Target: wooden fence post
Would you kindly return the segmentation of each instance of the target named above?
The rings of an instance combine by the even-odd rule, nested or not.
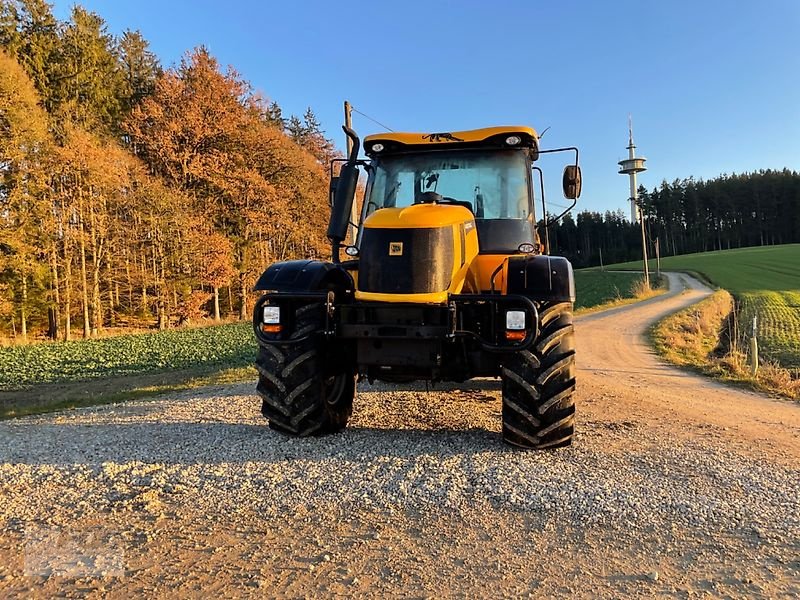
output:
[[[759,365],[758,347],[757,336],[757,317],[755,314],[753,318],[752,332],[750,344],[751,372],[752,376],[756,376],[758,371]]]

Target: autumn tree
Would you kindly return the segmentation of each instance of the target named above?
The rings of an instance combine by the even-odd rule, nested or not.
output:
[[[14,291],[23,339],[27,338],[27,329],[32,286],[41,286],[46,277],[49,214],[48,207],[47,169],[51,145],[47,127],[46,115],[39,105],[39,99],[33,84],[18,63],[0,49],[0,270],[7,286]]]
[[[325,212],[324,174],[311,155],[301,149],[266,117],[272,109],[261,97],[250,93],[249,85],[232,69],[222,74],[215,59],[202,47],[187,55],[176,70],[166,72],[156,83],[155,92],[134,109],[126,123],[126,130],[136,151],[157,173],[192,197],[196,213],[206,215],[217,233],[229,240],[237,276],[240,316],[248,317],[248,296],[255,277],[276,252],[284,253],[293,240],[302,243],[296,234],[309,222]],[[304,242],[310,247],[319,243],[319,238],[311,233]]]

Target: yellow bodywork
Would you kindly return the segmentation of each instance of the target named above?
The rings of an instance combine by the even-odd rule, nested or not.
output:
[[[364,228],[398,229],[451,227],[453,231],[453,256],[460,258],[453,263],[449,288],[440,292],[413,294],[382,293],[355,291],[356,300],[367,301],[433,303],[447,303],[449,294],[470,293],[477,291],[478,280],[475,272],[472,268],[479,251],[478,237],[473,215],[468,209],[458,206],[430,204],[419,204],[401,208],[386,208],[377,210],[364,221]],[[464,262],[462,266],[460,259],[462,254],[461,227],[464,227]],[[386,253],[392,252],[391,246]]]
[[[401,208],[383,208],[372,213],[364,222],[364,228],[395,228],[399,229],[453,227],[453,257],[462,256],[460,227],[465,227],[464,265],[458,260],[454,261],[449,288],[442,292],[414,294],[380,293],[356,291],[356,299],[363,301],[433,303],[446,303],[450,294],[486,292],[491,289],[491,279],[496,270],[501,267],[494,279],[494,289],[505,294],[508,255],[493,254],[489,255],[479,255],[478,237],[473,214],[467,208],[451,205],[420,204]],[[518,135],[522,138],[521,147],[534,147],[538,146],[538,134],[533,128],[525,126],[498,126],[472,130],[441,133],[384,133],[367,136],[363,142],[368,155],[372,155],[371,151],[372,145],[378,142],[400,144],[417,147],[440,144],[476,144],[498,136]],[[357,272],[352,274],[357,280]]]
[[[384,133],[367,136],[364,141],[365,145],[378,141],[391,141],[409,145],[414,145],[462,142],[479,142],[497,135],[505,134],[510,135],[522,133],[531,136],[534,140],[538,140],[538,134],[533,128],[525,126],[499,126],[472,130],[449,132],[445,134],[439,133]]]

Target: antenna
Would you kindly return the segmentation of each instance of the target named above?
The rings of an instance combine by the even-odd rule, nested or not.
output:
[[[635,146],[633,140],[633,133],[632,118],[630,113],[628,117],[629,123],[629,144],[627,148],[629,151],[629,158],[617,162],[620,166],[619,173],[629,175],[630,181],[631,222],[635,223],[639,221],[639,212],[637,204],[638,193],[637,180],[637,173],[647,170],[644,164],[646,160],[644,157],[637,157],[635,153]]]
[[[633,223],[640,222],[642,235],[643,262],[643,266],[646,288],[649,289],[649,270],[647,260],[646,234],[643,214],[638,202],[637,173],[642,172],[646,170],[644,157],[636,157],[635,152],[635,146],[633,140],[633,133],[632,118],[630,113],[628,117],[629,123],[629,144],[627,148],[629,151],[629,158],[618,162],[620,166],[619,173],[629,175],[630,185],[631,221]]]

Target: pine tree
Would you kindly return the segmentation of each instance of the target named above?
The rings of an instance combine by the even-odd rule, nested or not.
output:
[[[124,103],[126,84],[118,58],[115,41],[107,31],[105,23],[97,14],[87,11],[79,6],[75,6],[61,37],[48,84],[50,110],[65,118],[73,119],[83,127],[91,130],[114,132],[118,129]]]
[[[132,108],[143,99],[154,92],[156,79],[162,71],[158,59],[149,49],[149,45],[139,31],[125,30],[118,43],[118,51],[124,82],[122,106],[122,112],[127,115]]]

